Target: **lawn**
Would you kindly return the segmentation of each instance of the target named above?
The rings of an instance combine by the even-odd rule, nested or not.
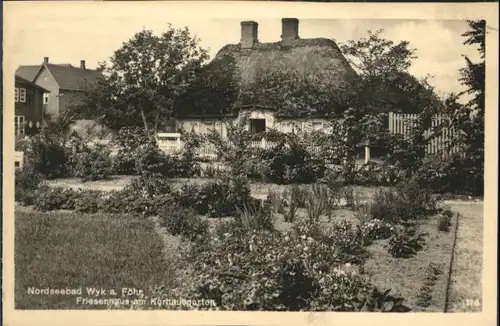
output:
[[[15,309],[99,309],[107,306],[78,305],[75,298],[81,295],[38,295],[28,293],[28,288],[33,287],[41,289],[82,289],[82,296],[87,297],[87,287],[116,291],[117,299],[121,297],[122,288],[143,289],[147,295],[150,289],[173,279],[175,268],[173,264],[165,259],[164,244],[150,220],[129,217],[106,215],[102,214],[86,215],[69,212],[54,212],[48,213],[32,212],[16,208],[15,219]],[[109,292],[103,297],[112,297]]]
[[[457,243],[455,249],[454,262],[451,276],[450,307],[450,311],[455,312],[481,312],[482,286],[483,248],[483,207],[482,203],[453,202],[449,204],[452,210],[460,213],[459,224],[457,234]]]

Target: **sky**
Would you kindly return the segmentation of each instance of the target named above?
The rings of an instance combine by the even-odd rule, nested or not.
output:
[[[418,77],[423,77],[429,74],[434,76],[430,83],[436,87],[438,95],[462,91],[464,87],[459,84],[459,69],[465,66],[463,54],[477,59],[477,52],[474,47],[463,45],[461,34],[467,30],[466,20],[408,19],[352,19],[326,18],[322,15],[302,17],[299,12],[292,16],[287,12],[280,16],[280,12],[247,15],[243,12],[236,17],[225,15],[212,11],[204,14],[197,12],[193,15],[193,9],[187,10],[172,9],[166,3],[144,6],[116,3],[105,5],[101,3],[88,3],[84,6],[69,3],[55,7],[36,2],[30,3],[30,7],[20,2],[4,3],[5,26],[4,33],[4,49],[8,56],[11,75],[19,65],[38,65],[48,56],[51,63],[68,63],[78,66],[81,59],[86,61],[87,68],[95,68],[98,62],[108,61],[113,52],[137,32],[143,29],[150,29],[157,33],[164,31],[170,22],[176,28],[187,26],[192,33],[201,39],[200,45],[209,49],[212,57],[224,45],[230,43],[238,43],[240,38],[240,22],[244,20],[253,20],[259,23],[259,41],[264,42],[278,41],[281,34],[281,17],[296,17],[299,18],[299,37],[304,38],[322,37],[344,42],[367,36],[368,30],[384,29],[384,37],[395,42],[406,40],[416,50],[417,58],[410,69],[411,73]]]

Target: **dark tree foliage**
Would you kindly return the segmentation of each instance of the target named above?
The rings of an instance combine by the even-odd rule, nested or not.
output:
[[[156,130],[171,118],[176,99],[182,95],[200,72],[208,57],[207,51],[198,45],[199,41],[197,37],[191,35],[188,28],[177,29],[170,27],[160,35],[155,35],[149,30],[143,30],[137,33],[114,52],[109,64],[104,62],[99,68],[105,76],[99,83],[88,89],[82,102],[77,106],[78,112],[115,130],[124,127],[143,127],[147,130]]]
[[[429,77],[419,80],[408,72],[413,60],[417,58],[415,49],[411,48],[409,42],[403,41],[396,43],[383,38],[384,29],[374,31],[368,31],[368,36],[357,40],[352,40],[340,45],[341,50],[346,56],[350,64],[360,75],[360,82],[358,92],[358,109],[368,113],[385,113],[389,112],[418,113],[428,106],[438,106],[440,102],[432,87],[428,82]]]

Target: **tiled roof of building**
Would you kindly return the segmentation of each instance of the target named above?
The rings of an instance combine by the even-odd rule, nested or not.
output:
[[[40,66],[21,66],[16,70],[16,75],[28,80],[34,81],[36,75],[41,68],[44,67],[49,70],[49,71],[61,89],[68,90],[83,90],[86,84],[90,83],[91,84],[96,82],[102,75],[100,71],[89,69],[83,69],[79,67],[72,66],[71,64],[58,64],[44,63]]]
[[[36,84],[31,81],[19,76],[20,75],[17,75],[15,76],[16,82],[20,82],[29,84],[44,91],[45,92],[50,93],[50,91]]]

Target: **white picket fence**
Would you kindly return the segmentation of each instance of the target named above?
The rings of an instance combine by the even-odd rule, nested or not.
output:
[[[440,132],[430,139],[426,149],[426,154],[434,154],[441,153],[454,154],[459,152],[460,150],[458,146],[454,146],[453,148],[449,149],[449,141],[451,141],[456,134],[453,128],[446,127],[440,128]],[[407,136],[411,133],[411,128],[416,126],[418,115],[416,114],[399,114],[390,112],[389,115],[389,131],[392,133]],[[423,133],[425,137],[430,137],[434,132],[435,128],[441,126],[448,121],[448,117],[444,115],[435,115],[432,119],[431,128]]]

